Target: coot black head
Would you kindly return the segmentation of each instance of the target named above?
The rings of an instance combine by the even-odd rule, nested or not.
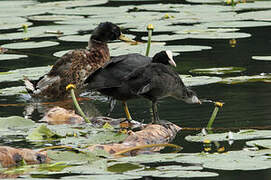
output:
[[[161,63],[167,65],[171,65],[175,67],[176,67],[176,64],[174,60],[173,61],[173,56],[171,51],[162,51],[160,52],[155,54],[155,55],[152,60],[152,62],[157,63]]]
[[[103,22],[98,25],[98,27],[96,27],[92,33],[91,39],[94,40],[92,39],[99,41],[105,42],[119,39],[121,35],[121,32],[120,27],[117,26],[117,25],[110,22]]]
[[[184,93],[183,99],[186,103],[191,104],[201,104],[201,102],[198,98],[195,92],[188,88],[184,89],[185,92]]]

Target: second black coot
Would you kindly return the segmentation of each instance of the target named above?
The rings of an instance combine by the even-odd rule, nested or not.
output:
[[[121,55],[113,58],[102,67],[97,70],[86,79],[85,83],[87,83],[87,89],[92,90],[97,90],[101,93],[112,98],[123,101],[125,112],[128,119],[132,119],[131,118],[127,105],[126,100],[131,99],[138,98],[139,96],[131,91],[125,86],[123,86],[123,81],[124,77],[131,73],[134,70],[140,67],[143,67],[151,63],[163,63],[161,64],[176,66],[172,56],[172,51],[162,51],[155,54],[153,58],[141,55],[137,53],[131,54]]]

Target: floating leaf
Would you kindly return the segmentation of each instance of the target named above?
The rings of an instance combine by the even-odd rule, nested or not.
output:
[[[37,15],[33,16],[28,16],[28,19],[34,21],[61,21],[66,20],[75,21],[77,19],[84,18],[83,16],[79,16],[63,15]]]
[[[23,58],[27,57],[27,55],[23,55],[9,54],[0,54],[0,60],[9,60]]]
[[[46,47],[55,46],[59,44],[58,42],[47,41],[44,41],[40,42],[24,42],[14,43],[6,44],[2,45],[2,47],[10,49],[26,49],[39,48]]]
[[[137,157],[126,157],[118,159],[118,161],[124,162],[137,163],[146,163],[163,162],[174,162],[176,157],[179,155],[175,153],[169,153],[167,154],[152,154],[144,155],[144,154],[136,156]]]
[[[236,16],[243,20],[267,20],[271,21],[270,14],[271,14],[271,10],[267,10],[263,11],[254,11],[242,13],[241,13]]]
[[[219,22],[214,22],[204,23],[201,25],[200,26],[210,27],[214,27],[219,28],[217,27],[224,28],[235,27],[239,28],[250,27],[256,27],[267,26],[271,26],[271,23],[269,22],[253,21],[221,21]]]
[[[1,89],[0,90],[0,95],[5,96],[15,95],[19,94],[23,94],[27,92],[25,88],[25,86],[14,86],[16,87],[12,87]]]
[[[72,50],[73,49],[69,50],[66,50],[55,52],[53,55],[57,57],[61,57],[68,52]]]
[[[34,129],[33,129],[29,132],[27,137],[26,138],[30,140],[51,140],[56,139],[61,137],[61,136],[53,132],[47,127],[45,126],[47,125],[40,125],[40,126]]]
[[[1,30],[17,28],[23,27],[21,26],[24,24],[28,26],[32,25],[32,23],[31,22],[27,22],[27,20],[25,18],[13,16],[3,17],[0,16],[0,28]],[[3,7],[1,6],[2,8],[1,9],[3,10]]]
[[[235,9],[236,11],[240,11],[240,10],[244,11],[251,10],[249,11],[254,10],[270,9],[271,7],[271,2],[269,1],[255,1],[252,3],[240,3],[236,4]]]
[[[176,53],[177,52],[188,52],[206,50],[211,49],[211,47],[210,46],[206,46],[188,45],[171,45],[165,46],[165,43],[152,43],[150,54],[150,56],[152,56],[158,52],[164,50],[170,50]],[[136,53],[145,54],[147,44],[132,45],[128,45],[128,47],[126,43],[113,43],[109,44],[110,53],[113,57],[114,56],[125,54],[123,53],[124,51],[126,55],[128,53]]]
[[[220,3],[224,1],[222,0],[186,0],[187,2],[194,3]]]
[[[136,169],[140,169],[143,167],[137,164],[125,163],[115,163],[112,165],[108,166],[107,170],[111,172],[122,173],[128,171],[134,170]]]
[[[6,72],[2,74],[0,74],[0,82],[9,81],[16,81],[21,80],[23,79],[23,75],[28,77],[30,79],[36,79],[43,75],[47,73],[51,68],[50,66],[44,66],[42,67],[26,68],[13,70]]]
[[[165,166],[161,166],[155,168],[159,170],[160,170],[164,171],[162,170],[171,171],[199,171],[203,169],[203,167],[199,166],[190,166],[174,165],[169,165]]]
[[[81,152],[63,151],[53,151],[49,150],[48,152],[47,150],[47,156],[54,162],[64,162],[70,165],[76,164],[74,165],[90,163],[92,161],[100,159],[94,155],[96,154],[94,154],[90,152]]]
[[[78,42],[88,42],[90,37],[90,35],[72,35],[68,36],[64,36],[57,38],[63,41],[67,41]]]
[[[210,84],[219,82],[223,79],[219,77],[202,76],[198,76],[184,75],[180,75],[180,77],[181,77],[183,81],[186,86],[196,86]]]
[[[230,84],[246,83],[249,82],[264,82],[268,81],[267,82],[271,80],[271,74],[264,74],[262,75],[245,76],[241,76],[233,77],[223,78],[221,82],[221,83]]]
[[[151,38],[152,41],[166,41],[175,40],[179,40],[189,38],[185,35],[180,35],[175,34],[171,35],[153,35]],[[143,37],[142,39],[147,41],[148,39],[148,37]]]
[[[153,170],[149,170],[147,171],[139,171],[136,173],[137,175],[148,176],[158,177],[171,178],[175,177],[182,178],[202,177],[215,177],[219,175],[216,173],[210,172],[192,171],[161,171]],[[129,172],[127,173],[123,173],[126,174],[130,174]]]
[[[176,31],[175,33],[180,34],[190,34],[188,35],[195,34],[201,34],[218,33],[225,33],[238,31],[241,29],[233,28],[210,28],[197,26],[193,26],[190,28],[185,28],[181,30]]]
[[[211,32],[207,33],[195,34],[190,34],[189,33],[188,38],[197,39],[231,39],[246,38],[251,37],[251,34],[245,33],[240,33],[236,32],[232,33],[227,32],[227,33]]]
[[[37,8],[41,7],[44,8],[48,7],[52,9],[59,8],[63,9],[64,8],[69,8],[81,6],[91,6],[103,4],[107,2],[106,0],[94,0],[90,1],[86,0],[82,0],[78,1],[64,1],[50,2],[42,3],[38,3],[32,6],[33,8]]]
[[[252,56],[252,59],[257,60],[267,61],[271,61],[271,56]]]
[[[15,116],[12,116],[8,117],[0,117],[0,130],[3,129],[13,129],[28,128],[33,127],[35,124],[32,120],[23,118],[24,117]]]
[[[242,67],[223,67],[219,68],[215,68],[201,69],[193,69],[189,71],[189,72],[197,74],[215,74],[220,75],[222,74],[237,73],[245,71],[246,69]]]
[[[221,170],[256,170],[267,169],[271,167],[270,161],[267,160],[260,156],[254,156],[255,152],[245,151],[228,151],[230,152],[222,153],[217,153],[213,154],[201,153],[189,154],[177,157],[175,161],[182,163],[200,163],[205,168]]]
[[[266,139],[262,140],[259,140],[249,141],[245,143],[249,146],[253,146],[265,148],[271,149],[271,139]]]
[[[271,137],[271,131],[269,130],[240,130],[240,132],[234,133],[232,133],[232,140],[243,140],[261,138],[266,138]],[[213,134],[204,135],[200,134],[194,136],[190,135],[185,137],[185,138],[187,141],[198,142],[202,142],[207,139],[211,141],[227,141],[229,140],[228,133],[215,133]]]

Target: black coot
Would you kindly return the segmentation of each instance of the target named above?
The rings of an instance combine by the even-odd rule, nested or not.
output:
[[[186,102],[191,104],[193,103],[197,103],[201,104],[201,101],[197,97],[194,91],[191,90],[185,86],[178,73],[168,66],[158,63],[151,63],[143,67],[140,67],[135,70],[124,78],[122,82],[122,86],[118,89],[120,93],[121,92],[125,92],[126,94],[130,94],[130,96],[126,96],[126,100],[127,100],[135,96],[141,96],[148,99],[152,102],[153,119],[152,123],[159,123],[159,118],[157,110],[157,100],[170,96],[175,98]]]
[[[144,67],[151,63],[163,63],[161,64],[176,66],[176,65],[172,57],[172,51],[161,51],[152,58],[135,53],[136,54],[129,54],[118,56],[113,58],[102,67],[97,70],[86,79],[85,83],[87,83],[87,89],[93,90],[97,90],[103,94],[111,97],[115,99],[123,101],[124,106],[127,118],[131,120],[131,117],[125,100],[141,97],[129,90],[129,87],[123,85],[124,77],[131,73],[134,70],[140,67]]]

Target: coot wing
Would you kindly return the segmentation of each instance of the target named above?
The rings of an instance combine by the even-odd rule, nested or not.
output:
[[[122,81],[123,77],[124,77],[130,73],[135,69],[150,63],[152,58],[136,53],[133,54],[129,54],[118,56],[113,58],[102,67],[98,69],[94,72],[86,79],[85,83],[88,83],[87,88],[90,89],[97,90],[106,88],[119,87],[122,85]]]

